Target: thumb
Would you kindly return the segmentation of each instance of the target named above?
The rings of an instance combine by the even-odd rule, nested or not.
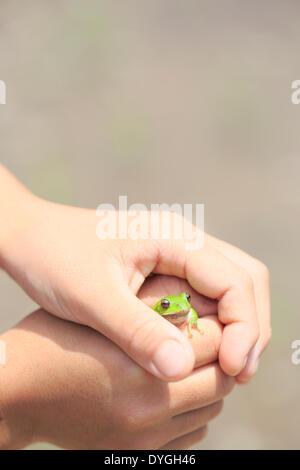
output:
[[[166,381],[177,381],[189,375],[193,368],[195,359],[193,350],[189,341],[178,328],[164,319],[135,296],[126,285],[120,286],[120,282],[116,288],[110,288],[110,292],[117,292],[113,299],[111,294],[101,294],[101,311],[99,316],[99,303],[98,311],[91,320],[90,326],[102,333],[116,344],[137,363],[149,372],[159,378]]]

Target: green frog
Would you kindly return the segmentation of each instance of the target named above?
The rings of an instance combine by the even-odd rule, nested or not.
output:
[[[161,315],[169,321],[177,326],[180,326],[186,323],[188,331],[188,337],[191,338],[192,336],[191,329],[194,328],[198,330],[202,335],[204,332],[198,328],[197,322],[198,316],[195,310],[191,306],[190,302],[191,296],[185,292],[179,295],[172,295],[164,297],[157,302],[152,308],[155,311]]]

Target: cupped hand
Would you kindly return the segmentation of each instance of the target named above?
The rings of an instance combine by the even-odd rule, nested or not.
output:
[[[188,375],[194,367],[194,353],[190,342],[180,330],[156,314],[146,305],[138,299],[137,294],[147,277],[154,273],[175,276],[187,281],[189,285],[186,290],[192,289],[199,294],[211,299],[198,313],[217,311],[219,319],[225,326],[219,358],[221,366],[225,373],[248,380],[254,373],[259,355],[269,340],[269,294],[266,270],[261,263],[249,257],[246,262],[240,262],[243,257],[232,256],[232,250],[206,235],[202,249],[186,250],[184,240],[148,239],[130,240],[99,239],[96,235],[97,216],[95,211],[65,206],[44,201],[26,193],[22,200],[22,224],[14,223],[10,235],[6,237],[0,255],[1,265],[41,307],[62,318],[90,326],[109,338],[137,363],[154,375],[164,380],[178,380]],[[249,362],[243,371],[247,357]]]

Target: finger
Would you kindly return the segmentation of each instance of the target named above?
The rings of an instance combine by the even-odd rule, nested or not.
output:
[[[101,332],[115,343],[137,363],[149,372],[162,380],[169,381],[179,380],[188,375],[193,370],[195,358],[191,344],[178,328],[167,321],[147,306],[132,293],[122,278],[115,273],[111,277],[107,272],[106,281],[97,293],[101,307],[101,312],[93,310],[88,320],[88,325]],[[109,291],[104,287],[109,285]],[[89,303],[95,305],[96,301]]]
[[[178,382],[169,384],[169,413],[174,416],[204,407],[216,402],[222,399],[231,392],[234,386],[235,382],[234,378],[225,374],[217,363],[216,363],[194,370],[190,376]]]
[[[164,243],[162,254],[155,270],[167,274],[172,273],[187,279],[190,285],[198,292],[208,297],[218,300],[218,313],[220,321],[226,325],[219,355],[220,364],[225,372],[230,375],[237,375],[242,370],[245,360],[258,338],[258,324],[253,284],[251,277],[244,269],[231,261],[207,243],[199,250],[184,251],[182,243]]]
[[[271,326],[269,273],[267,268],[263,263],[237,248],[221,240],[215,238],[207,234],[206,237],[211,244],[222,253],[230,259],[241,266],[248,271],[251,276],[253,281],[256,304],[260,334],[257,342],[248,356],[247,362],[243,370],[237,377],[237,382],[247,382],[255,373],[257,369],[260,356],[268,344],[271,338]]]
[[[195,431],[200,428],[205,427],[208,423],[219,415],[223,408],[223,399],[217,402],[200,409],[193,411],[188,412],[177,416],[166,422],[164,426],[162,426],[160,432],[163,436],[167,436],[168,441],[173,440]]]
[[[166,444],[206,426],[208,422],[214,419],[222,411],[223,405],[223,399],[217,402],[197,410],[184,413],[161,422],[150,429],[148,433],[144,433],[141,437],[140,447],[143,448],[157,449]]]
[[[160,448],[160,449],[165,450],[184,450],[189,448],[195,445],[199,442],[204,439],[207,433],[207,426],[205,426],[193,432],[182,437],[176,439],[168,443]]]
[[[256,275],[254,283],[255,289],[255,294],[257,305],[258,316],[260,335],[257,342],[248,357],[247,363],[241,373],[237,377],[237,381],[241,383],[245,383],[249,381],[256,372],[258,367],[260,357],[270,341],[271,337],[271,318],[270,297],[269,276],[268,271],[263,265],[258,267],[259,274]]]
[[[203,366],[217,361],[222,340],[223,327],[217,316],[208,315],[208,316],[199,318],[197,322],[198,327],[204,334],[200,334],[197,330],[192,330],[193,332],[192,338],[189,339],[191,345],[194,351],[195,357],[195,367]],[[186,326],[182,330],[186,336],[188,335],[187,328]]]
[[[233,263],[213,248],[207,247],[200,252],[198,261],[196,256],[189,255],[187,262],[187,275],[189,282],[201,292],[210,297],[218,298],[218,315],[221,322],[225,324],[224,332],[219,354],[220,365],[226,373],[233,376],[238,374],[242,370],[245,360],[256,341],[258,336],[258,325],[253,286],[251,279],[244,270],[237,265]],[[200,271],[198,266],[200,266],[201,275],[196,273]]]

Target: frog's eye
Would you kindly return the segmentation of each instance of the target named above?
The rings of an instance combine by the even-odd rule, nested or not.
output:
[[[191,298],[191,297],[188,293],[186,296],[187,301],[190,302]]]
[[[161,303],[161,307],[165,309],[168,309],[170,306],[170,301],[167,299],[162,299]]]

